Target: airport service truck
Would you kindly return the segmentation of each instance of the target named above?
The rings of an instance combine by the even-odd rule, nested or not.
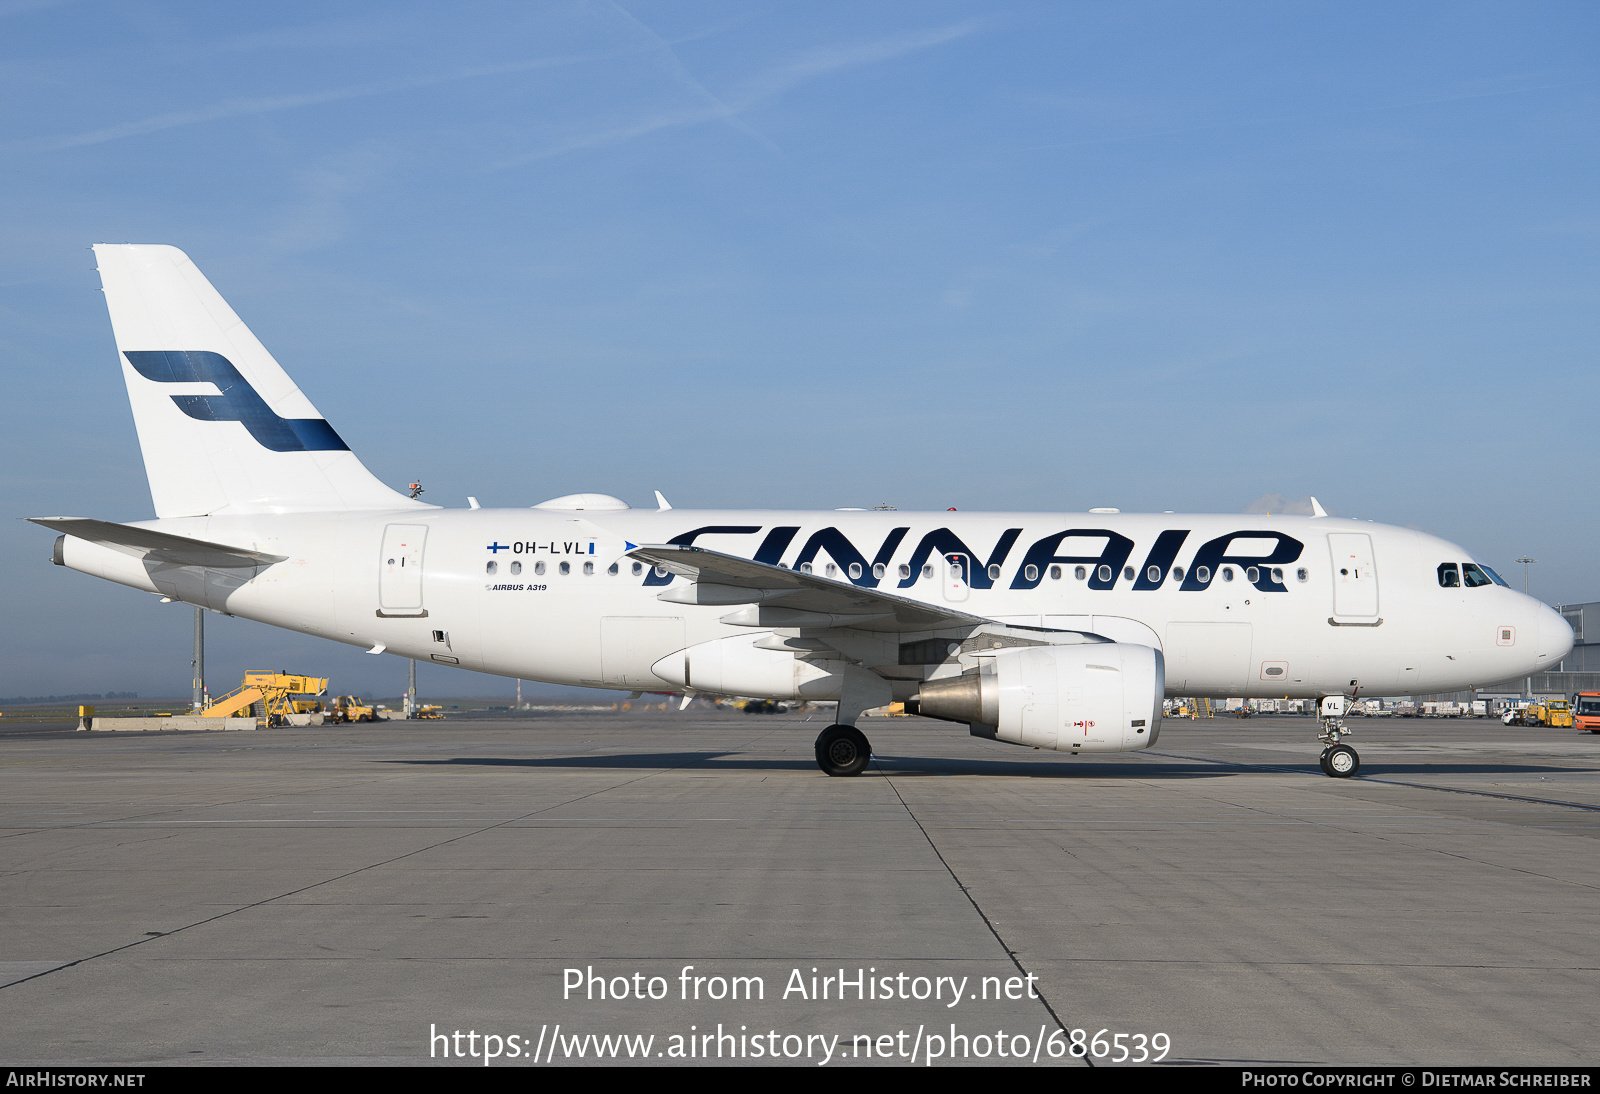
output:
[[[1600,734],[1600,692],[1580,692],[1573,696],[1573,714],[1575,728],[1593,733]]]

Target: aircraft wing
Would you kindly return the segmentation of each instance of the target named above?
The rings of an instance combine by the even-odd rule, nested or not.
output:
[[[37,524],[133,556],[177,565],[216,568],[252,568],[284,561],[289,557],[208,542],[149,529],[80,517],[27,518]]]
[[[774,628],[852,627],[872,631],[911,631],[980,625],[988,619],[870,588],[687,545],[634,546],[626,555],[693,580],[693,585],[666,590],[659,599],[678,603],[741,606],[722,619],[729,624]]]

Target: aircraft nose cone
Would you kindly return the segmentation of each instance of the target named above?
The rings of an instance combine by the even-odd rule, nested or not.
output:
[[[1571,627],[1561,615],[1547,606],[1541,606],[1538,621],[1539,640],[1537,651],[1540,669],[1561,662],[1574,646],[1574,633]]]

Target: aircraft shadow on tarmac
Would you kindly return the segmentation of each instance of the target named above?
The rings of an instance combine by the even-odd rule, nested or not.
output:
[[[1037,778],[1097,778],[1151,780],[1234,777],[1267,774],[1320,774],[1314,754],[1303,761],[1238,764],[1215,762],[1085,761],[1068,757],[1052,760],[895,757],[876,756],[863,777],[879,774],[901,777],[974,775]],[[540,757],[459,757],[447,759],[394,759],[380,762],[421,766],[514,767],[541,769],[676,769],[702,766],[709,770],[794,771],[823,776],[811,757],[772,757],[734,751],[685,751],[681,752],[611,753]],[[1362,762],[1361,775],[1409,777],[1428,775],[1573,773],[1575,768],[1487,762],[1433,762],[1421,760]]]
[[[1122,764],[1079,765],[1067,760],[1057,762],[903,757],[876,757],[861,778],[883,775],[902,777],[971,775],[1048,778],[1129,776],[1149,778],[1212,777],[1235,774],[1237,770],[1202,764],[1164,764],[1159,766]],[[441,760],[390,760],[382,762],[422,765],[514,767],[549,769],[682,769],[699,767],[705,770],[788,771],[825,777],[812,757],[765,757],[744,752],[706,752],[607,754],[528,758],[464,757]]]

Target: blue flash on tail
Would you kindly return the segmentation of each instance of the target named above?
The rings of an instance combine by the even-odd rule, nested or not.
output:
[[[324,419],[285,419],[276,414],[226,357],[211,351],[125,351],[125,357],[142,377],[160,383],[209,382],[219,388],[219,395],[173,395],[172,400],[188,416],[201,421],[239,421],[259,444],[274,452],[327,451],[349,451],[349,447]]]

